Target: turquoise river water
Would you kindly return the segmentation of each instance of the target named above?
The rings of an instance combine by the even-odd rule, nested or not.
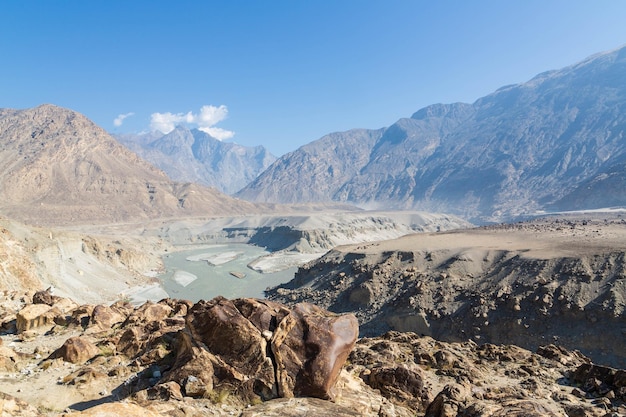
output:
[[[207,300],[219,295],[229,298],[249,297],[264,298],[264,290],[268,287],[272,287],[287,282],[292,279],[297,268],[292,268],[279,272],[262,274],[247,267],[247,264],[261,256],[269,254],[265,249],[245,244],[225,244],[223,245],[212,245],[200,248],[169,253],[163,257],[166,272],[160,277],[163,287],[170,297],[186,299],[196,302],[201,299]],[[243,276],[239,278],[232,274]]]

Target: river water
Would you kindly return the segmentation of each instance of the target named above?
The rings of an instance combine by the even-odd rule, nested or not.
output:
[[[279,272],[262,274],[247,267],[250,262],[269,253],[262,248],[245,244],[226,244],[222,245],[208,245],[204,247],[170,253],[164,256],[163,260],[166,272],[160,276],[164,290],[173,298],[187,299],[196,302],[201,299],[208,300],[220,295],[230,299],[244,297],[264,298],[264,290],[268,287],[272,287],[287,282],[292,279],[297,268],[291,268]]]

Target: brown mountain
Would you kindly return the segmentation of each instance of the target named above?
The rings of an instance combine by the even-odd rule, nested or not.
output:
[[[48,104],[25,110],[0,109],[0,212],[8,217],[35,224],[105,223],[185,216],[208,216],[258,211],[257,206],[227,196],[215,190],[192,184],[177,183],[121,145],[104,130],[79,113],[52,105]]]

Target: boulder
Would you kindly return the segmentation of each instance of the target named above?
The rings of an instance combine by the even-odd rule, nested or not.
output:
[[[425,417],[453,417],[458,415],[462,415],[468,395],[467,389],[462,385],[454,383],[445,386],[443,390],[439,393],[437,395],[433,401],[427,408],[425,413]]]
[[[342,367],[355,344],[358,336],[358,322],[353,315],[337,315],[322,309],[312,304],[300,303],[280,322],[271,339],[271,348],[275,359],[278,389],[281,397],[306,396],[328,399],[333,399],[332,389],[336,382]]]
[[[400,402],[413,403],[417,402],[414,408],[421,408],[421,404],[428,404],[431,400],[428,390],[424,387],[423,377],[417,369],[409,369],[403,366],[396,367],[388,366],[379,366],[371,369],[370,373],[365,380],[370,387],[380,390],[383,395],[388,398],[394,398]]]
[[[32,304],[43,304],[51,306],[61,299],[61,297],[55,296],[48,290],[42,290],[44,291],[39,291],[34,294],[32,298]]]
[[[209,352],[217,358],[211,359],[219,368],[220,379],[226,379],[242,388],[251,398],[254,393],[264,399],[276,398],[275,375],[273,364],[267,348],[267,342],[262,335],[262,331],[243,315],[233,301],[221,297],[217,297],[210,301],[201,301],[194,305],[187,316],[187,327],[196,343],[206,346]],[[247,307],[250,307],[248,313],[257,320],[259,325],[272,320],[261,318],[271,313],[274,303],[267,304],[263,310],[260,302],[253,307],[249,304],[257,304],[256,301],[251,300]]]
[[[134,325],[145,324],[151,322],[159,322],[163,321],[171,315],[172,309],[165,301],[157,303],[148,301],[136,309],[130,314],[124,324],[127,326],[130,325]]]
[[[0,345],[0,371],[5,372],[14,372],[17,368],[16,364],[19,358],[19,354],[12,349],[11,348]]]
[[[177,350],[177,358],[172,368],[173,369],[167,376],[166,381],[176,381],[182,388],[185,396],[197,398],[203,397],[213,390],[214,369],[212,364],[218,362],[214,355],[205,350],[195,345],[190,336],[189,333],[181,332],[178,343]]]
[[[68,320],[68,325],[79,326],[85,329],[88,325],[91,317],[93,313],[95,307],[94,305],[86,304],[87,305],[82,305],[78,307],[73,310],[71,316]]]
[[[354,315],[337,315],[308,304],[298,304],[291,310],[280,304],[264,300],[248,299],[229,300],[219,297],[209,301],[200,301],[191,308],[186,318],[187,332],[181,332],[178,359],[169,377],[185,387],[184,379],[193,376],[209,384],[207,376],[201,377],[198,372],[203,366],[196,364],[199,360],[212,364],[216,385],[225,384],[237,387],[238,392],[247,392],[247,398],[259,397],[264,400],[279,397],[307,396],[325,399],[333,398],[332,388],[336,383],[343,364],[354,346],[358,333],[358,324]]]
[[[148,336],[146,331],[140,327],[131,327],[124,331],[124,332],[117,343],[117,351],[125,355],[130,358],[134,357],[141,352],[145,344],[145,342]]]
[[[87,366],[80,369],[65,376],[62,380],[63,383],[67,385],[73,385],[90,384],[94,381],[100,379],[105,379],[108,377],[107,374],[102,373],[90,366]]]
[[[162,400],[166,401],[173,400],[182,400],[183,396],[181,392],[181,387],[175,382],[172,381],[157,385],[147,390],[147,400]]]
[[[100,350],[91,342],[83,337],[77,336],[67,339],[66,341],[62,346],[50,355],[49,359],[53,359],[60,358],[67,362],[78,364],[79,363],[83,363],[100,354]]]
[[[116,324],[124,322],[126,318],[116,311],[110,307],[102,305],[98,305],[94,307],[89,323],[90,326],[95,326],[100,329],[104,330],[112,328]]]
[[[48,325],[52,323],[52,317],[48,313],[51,309],[51,307],[45,304],[30,304],[21,309],[16,315],[16,326],[18,333],[20,333],[43,326]]]
[[[36,408],[21,400],[4,393],[0,392],[0,416],[40,417],[45,414],[40,413]]]
[[[605,366],[598,365],[591,363],[583,363],[573,373],[571,377],[573,381],[580,385],[585,392],[595,397],[605,396],[610,392],[622,401],[626,401],[626,370],[620,370]]]

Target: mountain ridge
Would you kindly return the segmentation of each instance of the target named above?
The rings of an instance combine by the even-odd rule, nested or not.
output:
[[[435,104],[424,108],[384,129],[362,164],[335,181],[337,185],[321,194],[329,200],[351,203],[370,208],[392,208],[447,212],[478,222],[506,221],[547,209],[572,210],[590,208],[586,202],[594,199],[596,206],[609,202],[599,185],[598,191],[580,188],[583,183],[605,171],[619,169],[619,163],[626,155],[623,133],[626,128],[626,88],[621,81],[626,77],[626,47],[598,54],[559,70],[546,71],[523,83],[503,87],[473,103]],[[294,198],[300,178],[313,171],[276,172],[292,165],[291,160],[302,158],[301,164],[316,162],[302,148],[282,157],[236,196],[259,202],[284,202]],[[323,164],[333,166],[342,158],[331,153]],[[610,205],[626,205],[626,199],[618,196]],[[285,179],[269,187],[268,177]],[[305,196],[316,196],[316,190],[307,189]],[[588,197],[567,198],[574,192]],[[340,142],[342,132],[333,134]]]
[[[179,125],[172,131],[166,134],[154,132],[136,135],[128,134],[113,135],[122,144],[167,173],[172,179],[185,182],[194,182],[205,186],[214,187],[223,192],[231,194],[237,191],[253,180],[276,159],[264,146],[247,147],[231,142],[223,142],[198,129],[189,129],[185,126]]]
[[[45,104],[34,108],[22,110],[0,109],[0,212],[8,217],[29,223],[48,224],[70,224],[75,222],[98,223],[184,216],[206,216],[259,211],[259,207],[251,203],[237,200],[213,190],[193,184],[173,182],[161,171],[143,160],[113,139],[110,135],[80,113],[49,104]]]

